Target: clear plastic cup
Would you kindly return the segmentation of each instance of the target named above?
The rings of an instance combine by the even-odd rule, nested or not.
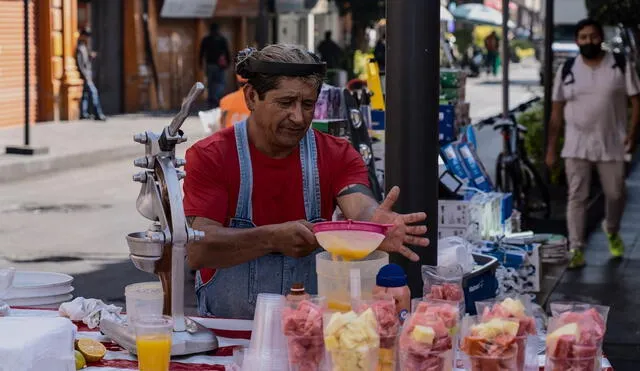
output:
[[[252,353],[258,356],[263,353],[286,352],[287,348],[286,339],[282,330],[282,313],[286,303],[284,296],[276,294],[259,293],[257,299],[254,317],[253,326],[249,349]]]
[[[287,336],[289,364],[289,371],[317,371],[323,369],[322,364],[325,353],[324,340],[323,336]]]
[[[514,345],[513,348],[501,355],[497,356],[492,356],[488,355],[484,356],[468,356],[464,357],[465,365],[465,370],[474,371],[493,371],[510,370],[516,371],[518,370],[517,357],[517,345]]]
[[[400,331],[400,321],[396,309],[395,298],[389,294],[379,294],[370,299],[358,299],[354,298],[352,301],[352,307],[355,312],[359,314],[372,307],[378,323],[377,331],[380,338],[380,344],[378,360],[378,371],[387,370],[395,370],[396,359],[395,358],[396,345]]]
[[[169,371],[173,328],[173,321],[171,317],[160,315],[146,315],[142,316],[137,316],[133,321],[133,325],[135,330],[137,355],[140,371]]]
[[[361,347],[354,349],[337,349],[328,352],[331,365],[331,370],[336,371],[376,371],[378,366],[379,347]]]
[[[127,322],[130,327],[135,320],[137,316],[160,316],[163,314],[164,294],[161,282],[147,282],[131,284],[125,287],[125,291],[127,318]]]
[[[595,356],[586,357],[578,358],[558,358],[546,356],[545,371],[568,370],[600,371],[602,369],[599,361],[599,357]]]
[[[326,298],[321,296],[309,296],[308,298],[300,301],[291,301],[287,300],[286,305],[283,311],[283,332],[286,337],[290,371],[306,370],[313,371],[319,370],[325,353],[323,331],[323,318],[327,305]]]
[[[392,338],[380,338],[381,345],[379,349],[378,358],[378,366],[377,371],[395,371],[397,362],[396,357],[396,346],[397,336]],[[388,345],[393,344],[390,346]]]
[[[416,354],[406,350],[399,352],[399,358],[400,370],[419,370],[442,371],[453,371],[453,359],[454,351],[450,349],[448,350],[439,352],[437,351],[433,351],[426,354]]]

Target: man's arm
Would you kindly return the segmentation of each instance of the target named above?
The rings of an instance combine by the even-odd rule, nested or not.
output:
[[[349,219],[363,221],[370,221],[375,211],[379,206],[371,190],[368,186],[360,184],[353,184],[344,188],[338,193],[337,202],[343,214]]]
[[[225,268],[240,264],[273,252],[273,247],[270,243],[269,232],[267,227],[244,229],[238,229],[226,228],[216,221],[201,217],[187,217],[193,229],[205,232],[205,236],[202,240],[189,244],[187,251],[187,259],[190,266],[195,269],[206,267],[211,268]]]
[[[630,154],[634,154],[637,143],[638,137],[638,133],[640,121],[640,95],[635,95],[630,97],[631,105],[631,115],[629,133],[625,142],[625,148],[626,152]]]
[[[565,102],[552,102],[552,110],[549,125],[548,148],[549,151],[553,151],[555,152],[557,143],[561,130],[563,126],[563,113]]]
[[[191,243],[187,246],[187,260],[190,267],[194,269],[205,268],[225,268],[241,264],[274,252],[280,253],[293,257],[305,257],[315,250],[318,246],[310,224],[305,221],[297,221],[280,224],[244,229],[228,228],[213,220],[201,217],[189,216],[188,220],[192,228],[204,232],[205,236],[202,240]]]
[[[549,131],[547,139],[547,150],[545,160],[545,164],[550,168],[554,165],[557,160],[557,153],[556,149],[557,143],[564,121],[564,107],[566,103],[563,86],[562,71],[564,67],[564,64],[559,66],[554,77],[552,93],[552,109],[548,129]]]

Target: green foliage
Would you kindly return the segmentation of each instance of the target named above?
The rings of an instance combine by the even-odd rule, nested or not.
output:
[[[621,23],[626,26],[635,26],[639,24],[640,20],[638,16],[640,13],[640,0],[618,0],[614,1],[608,0],[586,0],[586,5],[588,9],[590,17],[594,18],[604,24],[613,25]]]
[[[510,43],[513,49],[514,48],[527,49],[534,48],[534,46],[532,42],[528,40],[519,39],[515,39],[510,42]]]
[[[473,36],[472,29],[468,29],[463,28],[452,32],[456,39],[456,45],[460,54],[465,53],[468,47],[472,44],[473,40]]]
[[[544,135],[544,126],[543,122],[544,110],[543,104],[536,104],[526,111],[520,114],[517,118],[518,123],[526,127],[527,131],[525,138],[525,147],[528,157],[541,173],[546,166],[544,163],[545,156],[544,149],[546,139]],[[551,169],[550,178],[551,184],[558,184],[562,182],[564,178],[564,165],[562,161],[558,161],[558,163]],[[558,150],[558,156],[565,139],[561,136],[559,141]]]

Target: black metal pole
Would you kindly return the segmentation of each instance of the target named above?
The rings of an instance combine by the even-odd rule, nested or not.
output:
[[[269,30],[268,9],[268,0],[259,0],[259,11],[257,24],[256,31],[256,41],[260,50],[267,45],[268,41]]]
[[[508,25],[509,19],[509,0],[502,0],[502,27],[503,31],[502,48],[502,109],[503,117],[507,118],[509,114],[509,64],[510,60],[509,39],[509,29]]]
[[[551,115],[552,97],[553,71],[552,72],[553,60],[553,53],[552,49],[553,37],[554,9],[554,0],[545,0],[545,25],[544,48],[543,58],[544,66],[543,83],[544,81],[544,147],[545,155],[548,148],[548,126]]]
[[[387,2],[386,98],[387,100],[385,117],[386,135],[385,180],[387,191],[396,184],[401,188],[400,198],[396,205],[396,211],[403,213],[423,211],[428,215],[427,225],[429,230],[427,236],[431,242],[430,248],[415,248],[414,250],[420,257],[420,263],[413,263],[399,256],[392,256],[392,260],[404,267],[408,275],[410,288],[414,297],[422,295],[421,265],[437,265],[437,207],[439,179],[437,158],[439,153],[438,130],[439,104],[439,47],[440,3],[436,1],[394,0]]]
[[[29,147],[30,143],[30,76],[29,39],[29,0],[24,0],[24,42],[25,76],[25,114],[24,137],[24,145]]]
[[[39,147],[37,148],[30,146],[30,60],[29,56],[30,52],[29,37],[29,6],[30,0],[24,0],[24,66],[24,71],[25,75],[24,80],[24,106],[25,110],[24,121],[24,132],[23,145],[7,146],[5,150],[5,154],[28,155],[44,154],[48,153],[48,147]]]

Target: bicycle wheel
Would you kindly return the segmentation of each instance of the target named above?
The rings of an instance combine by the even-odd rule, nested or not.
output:
[[[512,193],[513,205],[514,209],[518,210],[524,214],[525,214],[526,204],[526,195],[522,190],[522,180],[519,162],[507,161],[503,153],[500,153],[496,161],[496,186],[499,191],[505,193]]]
[[[536,217],[544,219],[549,219],[551,212],[551,206],[550,195],[548,189],[543,181],[541,176],[531,162],[526,159],[521,159],[520,166],[522,177],[522,190],[526,197],[526,215],[529,217]]]

